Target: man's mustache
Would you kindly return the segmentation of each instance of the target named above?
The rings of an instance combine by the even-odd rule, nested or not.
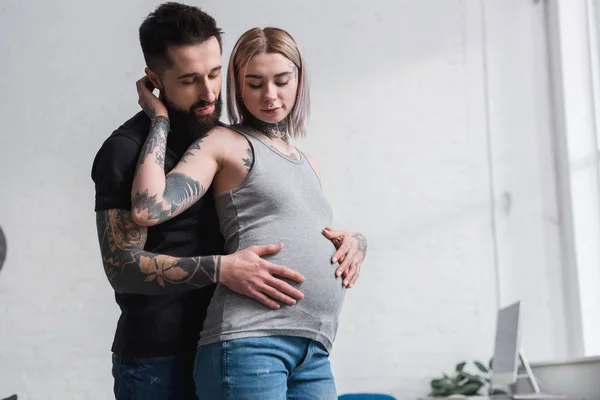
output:
[[[212,102],[209,102],[201,100],[196,103],[194,103],[190,109],[191,110],[193,111],[194,109],[203,108],[213,105],[216,105],[216,100]]]

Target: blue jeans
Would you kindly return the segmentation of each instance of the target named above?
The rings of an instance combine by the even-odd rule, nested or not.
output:
[[[336,400],[337,393],[327,351],[320,343],[304,338],[288,336],[271,336],[265,337],[239,339],[200,346],[197,351],[194,372],[197,395],[200,400]]]
[[[130,359],[119,357],[113,354],[113,363],[112,372],[114,379],[114,392],[116,400],[196,400],[193,379],[193,373],[194,353],[175,356],[134,359]]]

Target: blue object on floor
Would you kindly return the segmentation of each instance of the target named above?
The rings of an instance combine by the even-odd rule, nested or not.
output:
[[[345,394],[338,397],[338,400],[397,400],[393,397],[388,395],[382,394],[356,393],[358,394]]]

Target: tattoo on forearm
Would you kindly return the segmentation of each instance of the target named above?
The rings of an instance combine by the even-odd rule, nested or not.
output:
[[[106,275],[114,289],[119,292],[146,294],[159,294],[181,292],[218,282],[220,270],[221,256],[209,256],[181,258],[147,252],[143,250],[147,237],[147,229],[136,225],[131,218],[129,210],[113,210],[97,212],[97,228],[103,263]]]
[[[162,202],[157,202],[157,195],[149,196],[148,191],[141,192],[136,193],[132,200],[132,206],[138,213],[146,209],[148,213],[148,219],[156,220],[160,223],[174,217],[187,209],[206,193],[205,188],[197,181],[184,174],[178,173],[170,173],[165,180],[165,188]]]
[[[254,155],[252,150],[250,147],[246,149],[248,157],[243,159],[242,158],[245,167],[250,171],[253,165],[254,161]]]
[[[155,163],[164,168],[167,134],[169,130],[169,118],[161,116],[152,119],[151,128],[147,139],[142,148],[138,161],[137,167],[139,168],[151,154],[155,153]]]
[[[358,251],[362,253],[364,258],[365,255],[366,257],[367,247],[367,241],[365,237],[361,233],[357,233],[352,236],[356,239],[357,239],[358,245]]]

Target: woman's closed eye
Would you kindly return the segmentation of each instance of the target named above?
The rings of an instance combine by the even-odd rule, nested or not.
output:
[[[263,84],[261,83],[256,84],[250,83],[249,82],[249,87],[253,89],[258,89],[262,88]],[[285,86],[289,83],[289,79],[288,81],[282,82],[275,82],[275,85],[279,87],[281,87]]]

